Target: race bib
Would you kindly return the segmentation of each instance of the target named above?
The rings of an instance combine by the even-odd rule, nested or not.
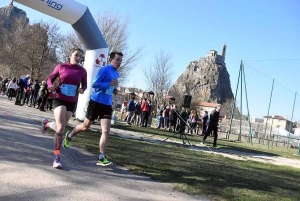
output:
[[[76,95],[77,91],[77,87],[76,85],[62,84],[61,88],[61,92],[63,95],[68,96],[74,97]]]
[[[112,95],[114,91],[114,86],[110,86],[110,88],[106,90],[105,94]]]

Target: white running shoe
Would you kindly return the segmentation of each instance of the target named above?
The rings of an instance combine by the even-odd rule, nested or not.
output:
[[[60,162],[60,155],[58,154],[59,155],[54,155],[53,167],[59,169],[63,168],[62,167],[61,163]]]
[[[53,167],[57,169],[61,169],[62,167],[61,163],[59,162],[55,162],[54,160],[53,165]]]
[[[41,129],[40,130],[42,134],[46,134],[45,133],[47,129],[45,126],[47,122],[48,123],[49,122],[48,119],[43,119],[42,122]]]

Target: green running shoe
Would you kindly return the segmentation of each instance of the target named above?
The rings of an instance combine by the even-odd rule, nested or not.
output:
[[[68,149],[70,145],[70,141],[69,143],[70,140],[68,136],[68,133],[69,135],[70,131],[68,131],[65,136],[63,143],[63,147],[66,149]]]
[[[109,161],[106,157],[107,156],[103,156],[100,160],[99,158],[96,164],[96,165],[103,166],[107,166],[112,164],[113,163]]]

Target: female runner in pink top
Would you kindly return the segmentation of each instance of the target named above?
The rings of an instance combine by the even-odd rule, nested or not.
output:
[[[50,122],[46,119],[42,120],[41,132],[45,133],[48,128],[51,128],[55,130],[54,141],[54,157],[53,168],[62,168],[60,161],[60,152],[62,141],[62,136],[64,132],[66,125],[73,113],[75,109],[78,98],[79,93],[82,95],[87,87],[87,72],[83,67],[79,65],[81,63],[83,56],[83,51],[80,49],[73,49],[69,57],[71,62],[57,65],[47,80],[47,83],[49,91],[56,89],[57,97],[53,100],[53,104],[54,112],[55,122]],[[53,87],[53,82],[59,77],[59,83],[57,87]]]

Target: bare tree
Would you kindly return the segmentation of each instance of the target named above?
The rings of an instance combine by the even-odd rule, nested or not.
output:
[[[8,28],[4,29],[4,33],[1,38],[3,38],[2,43],[2,50],[0,54],[0,58],[2,61],[2,68],[6,69],[6,74],[9,78],[13,76],[18,77],[25,74],[31,74],[33,78],[37,79],[46,77],[51,71],[57,63],[56,54],[56,49],[60,39],[59,29],[57,25],[41,21],[32,25],[28,24],[28,18],[15,18]]]
[[[106,12],[102,14],[98,13],[96,18],[96,22],[103,35],[104,38],[108,44],[110,51],[119,51],[124,54],[123,58],[123,62],[121,67],[119,70],[121,81],[119,82],[125,82],[129,71],[133,68],[136,61],[140,58],[143,48],[139,47],[135,49],[131,49],[128,40],[128,26],[129,22],[128,18],[123,18],[117,14],[113,14],[109,12]],[[74,32],[71,32],[66,35],[62,41],[60,49],[60,60],[65,61],[65,59],[69,54],[70,49],[77,47],[83,49],[85,52],[85,48],[78,38]]]
[[[183,103],[184,98],[185,94],[189,95],[193,95],[192,96],[191,108],[192,108],[196,107],[198,98],[196,96],[194,92],[195,90],[195,79],[189,78],[189,77],[185,75],[181,75],[178,79],[177,81],[178,85],[173,85],[170,90],[170,94],[176,98],[175,104],[179,106],[181,106]],[[198,104],[199,106],[199,103]]]
[[[59,27],[55,24],[48,22],[39,21],[41,22],[36,23],[28,27],[28,28],[24,34],[27,40],[25,42],[22,47],[23,49],[23,62],[19,64],[19,65],[28,70],[33,77],[37,79],[46,77],[53,69],[57,63],[56,54],[56,49],[61,39],[61,36],[59,32]]]
[[[74,32],[70,32],[62,36],[62,40],[60,42],[58,52],[58,57],[61,62],[67,62],[70,52],[71,49],[75,48],[79,48],[85,51],[85,49],[83,45]]]
[[[226,118],[231,118],[233,110],[233,107],[235,107],[233,117],[233,119],[238,119],[240,118],[240,114],[239,109],[237,106],[237,101],[234,105],[234,99],[226,99],[226,100],[222,105],[220,112],[221,116],[226,116]]]
[[[19,67],[19,63],[21,63],[21,57],[23,53],[21,48],[20,47],[24,44],[25,40],[24,35],[24,30],[26,30],[28,26],[28,22],[26,19],[22,18],[14,18],[16,19],[11,19],[11,23],[9,28],[6,28],[3,23],[1,26],[1,46],[2,48],[0,54],[1,64],[0,69],[1,67],[1,72],[5,72],[5,76],[8,77],[17,76],[28,72],[21,71]]]
[[[175,99],[175,103],[176,105],[181,107],[184,99],[184,94],[182,90],[178,88],[174,87],[173,86],[169,92],[169,95],[173,96]]]
[[[151,89],[156,95],[157,104],[162,104],[160,103],[164,102],[163,97],[166,95],[170,88],[172,83],[173,66],[171,62],[171,55],[166,53],[162,50],[154,56],[154,60],[151,66],[144,68],[144,77],[149,89]]]

